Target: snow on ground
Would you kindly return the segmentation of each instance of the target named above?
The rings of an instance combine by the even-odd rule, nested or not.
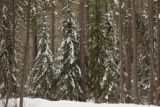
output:
[[[105,104],[107,103],[102,104],[88,103],[81,102],[69,101],[50,101],[42,99],[37,98],[35,99],[28,98],[24,98],[24,107],[157,107],[155,106],[142,105],[128,104]],[[9,104],[9,106],[7,107],[19,107],[19,99],[10,99]],[[4,106],[3,102],[4,103],[1,99],[0,103],[0,107],[3,107]]]

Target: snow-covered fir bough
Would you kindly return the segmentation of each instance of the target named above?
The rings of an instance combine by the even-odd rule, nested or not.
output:
[[[73,12],[74,7],[73,6],[72,4],[75,3],[75,0],[62,0],[62,4],[64,7],[62,10],[62,21],[61,19],[62,26],[60,27],[63,32],[64,39],[63,40],[60,49],[61,55],[58,59],[59,64],[60,62],[59,72],[58,87],[60,88],[57,93],[58,93],[58,97],[59,99],[72,100],[82,100],[82,96],[81,81],[82,76],[81,74],[80,65],[79,52],[80,54],[79,43],[79,34],[77,33],[78,27],[76,26],[75,15]]]
[[[33,97],[38,97],[42,98],[49,99],[53,100],[55,98],[54,95],[53,96],[55,90],[54,89],[55,85],[54,82],[56,78],[56,70],[54,66],[53,59],[53,55],[49,47],[49,39],[48,28],[49,28],[48,26],[49,24],[47,22],[48,17],[47,14],[47,10],[43,7],[41,25],[41,30],[40,28],[41,33],[39,43],[38,49],[38,53],[36,59],[35,58],[35,63],[34,67],[32,71],[32,76],[30,77],[31,82],[33,82],[31,86],[31,93],[35,96]],[[47,6],[44,1],[44,5],[43,6]]]

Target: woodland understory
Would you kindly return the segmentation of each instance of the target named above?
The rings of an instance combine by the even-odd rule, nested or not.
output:
[[[0,99],[5,99],[5,107],[9,106],[7,101],[11,98],[20,98],[20,107],[23,107],[23,97],[36,98],[41,98],[54,101],[64,100],[85,102],[92,101],[96,103],[128,103],[143,104],[160,105],[160,0],[0,0]]]

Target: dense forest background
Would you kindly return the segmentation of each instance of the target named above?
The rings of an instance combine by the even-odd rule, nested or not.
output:
[[[160,0],[0,0],[0,99],[6,99],[6,107],[8,103],[8,98],[16,98],[20,97],[20,107],[23,107],[23,97],[42,98],[52,100],[62,100],[91,101],[98,103],[124,103],[151,104],[160,105]]]

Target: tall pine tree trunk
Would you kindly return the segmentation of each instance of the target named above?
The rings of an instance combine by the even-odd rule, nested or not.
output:
[[[157,34],[158,38],[157,42],[158,46],[158,53],[157,51],[158,55],[158,59],[157,70],[157,79],[158,77],[157,84],[157,93],[156,98],[157,96],[156,100],[156,104],[160,106],[159,102],[160,100],[160,89],[159,91],[160,83],[160,0],[158,0],[157,3],[158,15],[157,13],[158,18],[156,19],[158,19],[157,26],[158,27],[157,30],[158,28]]]
[[[119,39],[120,43],[120,102],[123,103],[125,102],[125,98],[124,87],[124,80],[123,65],[123,38],[122,40],[123,36],[123,26],[122,11],[122,0],[120,0],[119,3],[119,15],[120,13],[119,20],[119,24],[120,34],[120,38],[119,36],[120,40]]]
[[[51,16],[51,49],[53,56],[53,61],[56,56],[55,51],[55,20],[56,22],[55,15],[55,11],[56,7],[55,9],[56,4],[55,6],[55,0],[51,1],[54,3],[52,3]],[[53,93],[52,91],[53,95],[57,93],[56,92],[55,90],[57,90],[57,82],[58,84],[57,80],[54,80],[53,83]],[[55,98],[54,100],[56,100]]]
[[[128,96],[126,96],[126,103],[130,103],[131,99],[130,99],[129,95],[130,97],[131,83],[131,64],[132,50],[130,49],[132,49],[131,45],[132,47],[131,36],[131,17],[128,15],[127,31],[127,42],[126,46],[127,50],[126,48],[126,55],[127,53],[126,58],[127,56],[126,63],[126,70],[127,74],[126,81],[126,93]],[[131,3],[130,0],[127,0],[127,5],[128,13],[127,14],[131,14],[131,10],[130,12],[131,9],[131,5],[130,7]]]
[[[79,18],[80,17],[79,21],[80,27],[80,67],[82,75],[82,82],[81,80],[82,84],[81,86],[82,86],[83,95],[82,98],[83,96],[82,100],[85,101],[86,101],[86,93],[87,95],[86,90],[86,78],[85,63],[85,1],[84,0],[80,0],[79,10],[80,12]]]
[[[54,58],[55,55],[55,46],[54,42],[55,38],[55,5],[56,4],[52,3],[52,7],[51,16],[51,39],[52,37],[51,42],[51,50]],[[53,1],[54,3],[54,0]]]
[[[22,75],[21,74],[21,79],[20,94],[20,107],[23,107],[23,103],[24,89],[25,84],[27,76],[28,68],[28,60],[27,60],[29,56],[28,57],[29,53],[29,44],[30,30],[30,21],[31,7],[31,0],[28,0],[28,4],[27,15],[27,31],[26,40],[25,51],[24,55],[25,53],[24,58],[24,67],[21,73]]]
[[[11,44],[12,48],[11,46],[12,50],[10,53],[11,64],[10,62],[9,66],[9,72],[10,70],[9,77],[9,82],[8,87],[6,100],[5,107],[9,106],[8,105],[8,101],[10,96],[11,98],[11,94],[12,90],[11,91],[12,87],[12,75],[14,70],[14,66],[15,52],[14,54],[15,48],[15,30],[16,26],[15,21],[15,0],[13,0],[12,3],[12,8],[13,6],[12,12],[13,16],[12,23],[12,40],[11,38],[12,44],[11,42],[12,46]]]
[[[138,104],[139,102],[138,88],[137,75],[137,37],[136,22],[136,13],[135,4],[135,0],[132,0],[131,5],[132,3],[132,22],[133,36],[133,89],[134,99],[134,103]]]
[[[149,0],[149,29],[150,43],[150,49],[149,47],[150,51],[150,87],[149,100],[149,104],[153,104],[154,96],[153,97],[154,91],[154,18],[153,13],[154,9],[152,8],[154,8],[153,4],[154,0]]]

